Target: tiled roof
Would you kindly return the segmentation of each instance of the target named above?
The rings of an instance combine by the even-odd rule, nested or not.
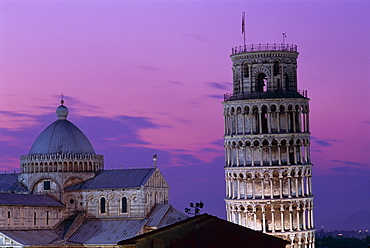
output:
[[[18,181],[18,174],[16,173],[12,174],[0,174],[0,192],[2,191],[9,192],[7,191],[16,192],[26,192],[28,191],[26,187],[20,183]]]
[[[167,204],[157,204],[154,209],[150,215],[148,219],[147,227],[157,227],[164,216],[169,210],[172,206],[173,205]]]
[[[135,236],[141,231],[147,220],[122,220],[117,219],[113,220],[103,220],[85,220],[78,230],[68,239],[69,242],[73,242],[80,243],[87,245],[100,244],[100,245],[109,244],[117,244],[118,241],[130,238]]]
[[[0,193],[0,205],[15,205],[36,206],[55,206],[59,207],[64,206],[63,204],[56,200],[46,195],[23,194],[9,193]]]
[[[148,168],[144,169],[131,169],[115,170],[111,170],[99,171],[97,175],[93,178],[65,189],[69,190],[77,190],[100,189],[108,189],[131,188],[140,187],[144,185],[154,172],[157,168]]]
[[[68,120],[57,120],[49,125],[37,138],[33,144],[30,150],[28,155],[51,154],[61,153],[68,154],[95,154],[94,149],[90,142],[86,136],[81,130]]]
[[[48,229],[44,230],[4,230],[0,232],[19,243],[23,245],[46,245],[58,239],[58,237],[56,233],[52,230]]]

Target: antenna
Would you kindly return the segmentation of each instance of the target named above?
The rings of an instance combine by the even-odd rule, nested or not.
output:
[[[283,39],[283,44],[285,44],[285,38],[287,37],[286,34],[287,33],[282,33],[283,38],[282,36]]]

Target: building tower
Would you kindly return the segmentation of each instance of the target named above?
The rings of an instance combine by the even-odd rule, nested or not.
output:
[[[224,139],[225,153],[226,207],[228,220],[246,227],[282,238],[290,241],[292,247],[314,247],[313,202],[311,179],[312,166],[310,158],[309,101],[306,91],[298,91],[297,86],[297,46],[285,44],[260,44],[233,48],[231,57],[233,74],[233,94],[225,94],[223,103],[225,122]]]

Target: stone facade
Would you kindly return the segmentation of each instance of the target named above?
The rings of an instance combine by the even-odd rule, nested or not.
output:
[[[97,155],[87,137],[75,126],[67,120],[68,110],[62,103],[57,109],[58,120],[51,124],[37,138],[30,150],[29,154],[21,157],[20,173],[16,174],[0,175],[0,247],[35,247],[60,246],[99,247],[108,245],[114,248],[118,241],[185,219],[186,215],[174,209],[168,204],[169,192],[169,186],[157,167],[134,169],[104,170],[104,159],[102,155]],[[116,239],[110,237],[110,231],[115,232]],[[101,236],[95,237],[94,232],[99,232]]]
[[[290,242],[290,247],[314,247],[313,201],[312,186],[312,166],[310,158],[309,101],[305,91],[297,91],[297,61],[298,53],[295,46],[283,45],[262,45],[234,48],[231,57],[233,64],[233,94],[225,94],[224,109],[224,135],[225,157],[226,203],[227,219],[232,222],[269,234],[286,239]]]

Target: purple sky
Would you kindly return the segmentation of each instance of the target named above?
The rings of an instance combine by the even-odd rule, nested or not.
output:
[[[369,119],[370,75],[369,62],[370,26],[370,1],[129,1],[4,1],[0,2],[0,170],[10,172],[19,169],[19,156],[27,154],[33,142],[41,131],[56,119],[55,109],[59,104],[61,92],[65,94],[65,105],[71,110],[68,119],[78,126],[90,139],[97,153],[105,156],[106,169],[114,168],[147,167],[152,163],[152,154],[158,154],[158,165],[171,187],[170,202],[181,211],[189,202],[202,200],[205,204],[204,212],[225,218],[224,187],[223,113],[222,104],[223,94],[232,91],[231,48],[242,44],[241,25],[241,13],[246,12],[246,43],[281,43],[283,31],[287,33],[286,43],[298,44],[298,83],[300,89],[307,89],[310,102],[311,141],[312,159],[314,165],[315,227],[347,229],[370,228],[370,212]]]

